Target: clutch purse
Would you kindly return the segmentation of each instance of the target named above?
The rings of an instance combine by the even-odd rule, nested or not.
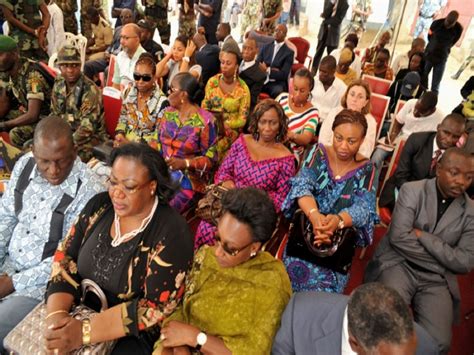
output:
[[[204,197],[199,201],[195,213],[198,217],[207,222],[213,225],[217,225],[218,220],[221,216],[222,212],[222,207],[221,200],[224,193],[228,191],[228,189],[218,184],[212,184],[206,188]]]
[[[29,354],[47,355],[45,344],[44,333],[47,327],[46,317],[47,315],[47,308],[45,303],[40,303],[4,338],[4,346],[9,354],[18,354],[20,355]],[[71,316],[81,321],[85,319],[90,319],[98,313],[84,304],[85,297],[88,292],[92,292],[97,296],[101,303],[101,312],[108,308],[107,300],[105,294],[96,283],[88,279],[84,279],[81,283],[81,287],[82,295],[80,304],[72,310]],[[70,353],[78,355],[86,354],[93,355],[105,355],[110,354],[116,341],[109,341],[101,343],[86,345]]]
[[[298,258],[343,274],[347,274],[350,269],[355,251],[355,242],[356,232],[354,228],[344,228],[336,231],[332,238],[332,243],[328,245],[326,244],[319,246],[314,245],[314,239],[313,226],[306,216],[301,210],[297,210],[290,225],[288,233],[287,255]]]

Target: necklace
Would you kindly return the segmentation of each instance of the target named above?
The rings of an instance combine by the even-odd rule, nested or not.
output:
[[[121,234],[120,227],[120,218],[115,212],[114,216],[115,236],[111,243],[112,247],[117,247],[123,243],[126,242],[134,237],[138,234],[142,232],[147,227],[151,220],[156,210],[158,203],[158,197],[155,197],[155,201],[151,211],[148,216],[143,219],[141,224],[139,228],[131,231],[123,235]]]
[[[350,159],[348,163],[344,164],[341,170],[339,168],[338,159],[336,155],[334,161],[336,166],[336,170],[334,171],[335,175],[335,180],[339,180],[342,178],[341,174],[346,171],[347,167],[352,163],[353,159],[352,157],[351,161]]]
[[[306,102],[301,104],[297,104],[292,97],[291,101],[292,99],[292,103],[295,107],[300,108],[304,107],[306,104]]]

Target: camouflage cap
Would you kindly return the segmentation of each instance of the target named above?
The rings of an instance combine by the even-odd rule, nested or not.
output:
[[[63,47],[62,47],[58,53],[58,57],[57,62],[58,65],[65,64],[80,64],[81,62],[81,58],[79,50],[75,47],[71,45],[67,45]]]
[[[4,35],[0,35],[0,52],[9,52],[17,49],[17,42],[12,38],[8,36]]]

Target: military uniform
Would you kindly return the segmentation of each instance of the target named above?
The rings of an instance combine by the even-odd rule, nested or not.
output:
[[[263,0],[263,18],[268,18],[274,16],[277,12],[281,12],[282,10],[282,0]],[[272,35],[275,29],[277,20],[275,20],[266,25],[266,30],[269,35]]]
[[[194,10],[194,0],[179,0],[179,29],[178,36],[184,35],[190,38],[196,33],[196,18]]]
[[[242,39],[247,31],[255,30],[259,30],[261,20],[259,15],[256,15],[261,13],[261,1],[247,0],[242,13],[241,22],[241,29],[240,33]]]
[[[168,45],[170,44],[171,27],[168,21],[168,0],[143,0],[145,9],[145,16],[146,20],[153,24],[153,27],[158,29],[162,43]]]
[[[28,0],[0,0],[0,6],[3,6],[12,12],[16,19],[31,28],[36,29],[42,25],[41,13],[39,9],[41,4],[44,3],[43,0],[40,0],[30,5]],[[44,50],[40,48],[38,38],[34,35],[25,32],[12,24],[9,24],[10,31],[9,36],[13,38],[17,43],[19,51],[22,56],[39,60],[47,60],[48,56]]]
[[[81,33],[87,38],[92,38],[92,24],[90,20],[90,16],[88,16],[87,11],[88,7],[93,7],[97,9],[102,16],[103,11],[102,6],[102,0],[81,0],[81,14],[80,18],[81,24]],[[68,0],[71,1],[76,1],[74,0]]]
[[[42,101],[40,116],[45,116],[49,114],[52,88],[45,77],[38,68],[38,64],[29,59],[20,56],[20,68],[15,78],[9,77],[9,89],[14,97],[13,104],[10,111],[7,116],[7,119],[13,119],[27,112],[28,104],[28,100],[33,99],[37,99]],[[35,124],[30,125],[19,126],[10,130],[9,134],[11,142],[18,147],[22,147],[24,143],[31,139],[33,135]]]
[[[69,32],[74,34],[78,34],[78,25],[76,17],[76,12],[78,11],[77,2],[74,0],[55,0],[56,4],[60,7],[63,12],[64,24],[64,28],[65,32]]]

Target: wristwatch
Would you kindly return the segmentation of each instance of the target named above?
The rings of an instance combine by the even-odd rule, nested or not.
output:
[[[345,224],[343,219],[338,213],[337,216],[339,219],[338,225],[337,228],[339,230],[344,228]]]
[[[196,350],[200,350],[205,344],[207,341],[207,337],[206,333],[205,333],[201,331],[197,336],[196,341],[197,341],[197,345],[195,347]]]
[[[183,62],[184,61],[188,63],[190,62],[190,57],[186,56],[184,56],[183,58]]]

